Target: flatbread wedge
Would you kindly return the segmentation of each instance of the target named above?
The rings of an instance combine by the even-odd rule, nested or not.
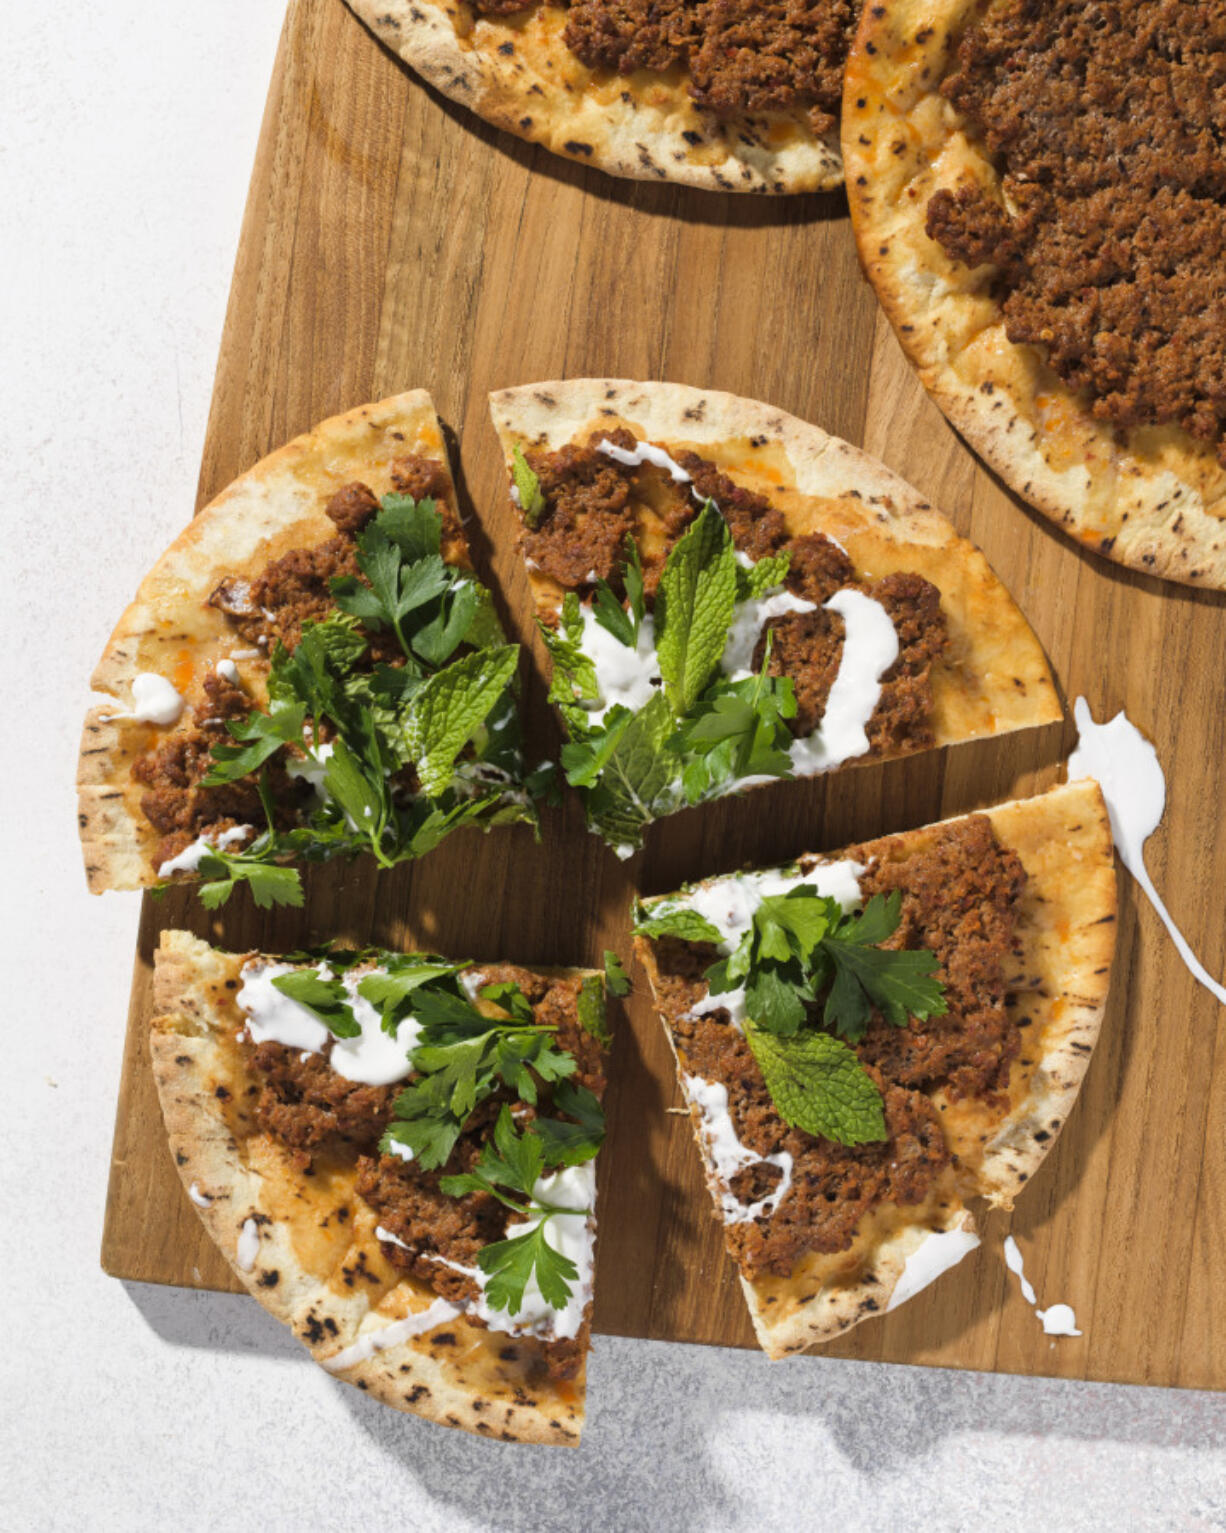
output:
[[[1103,217],[1111,192],[1057,193],[1096,277],[1063,278],[1059,255],[1044,257],[1050,290],[1066,281],[1077,290],[1053,299],[1068,337],[1036,322],[1021,330],[1006,312],[1016,217],[1015,184],[1029,195],[1051,178],[1023,165],[1010,181],[1006,148],[998,151],[942,88],[957,70],[960,40],[986,19],[1014,13],[1045,27],[1060,8],[985,6],[974,0],[894,0],[865,8],[846,70],[842,130],[851,216],[863,266],[919,378],[950,421],[1007,485],[1084,546],[1131,568],[1175,581],[1221,589],[1226,585],[1226,464],[1220,448],[1154,408],[1121,413],[1143,366],[1169,391],[1181,367],[1204,371],[1146,315],[1152,297],[1177,293],[1183,259],[1161,248],[1170,230],[1186,245],[1197,187],[1180,188],[1176,213],[1168,213],[1180,177],[1196,182],[1197,112],[1212,108],[1213,86],[1204,82],[1200,101],[1138,81],[1129,94],[1127,30],[1181,25],[1171,13],[1158,22],[1140,6],[1117,8],[1103,24],[1103,55],[1087,66],[1064,42],[1052,50],[1054,72],[1046,89],[1050,112],[1016,107],[998,135],[1016,140],[1030,122],[1053,166],[1064,152],[1072,182],[1088,180],[1093,156],[1067,139],[1065,116],[1083,88],[1102,103],[1108,79],[1124,104],[1098,134],[1105,181],[1118,180],[1122,197],[1160,162],[1182,168],[1161,191],[1140,193],[1147,206],[1124,236]],[[960,260],[928,221],[943,206],[957,213],[972,204],[998,231]],[[1147,100],[1169,104],[1169,131],[1187,146],[1168,156],[1137,115]],[[1126,362],[1113,361],[1125,345],[1109,304],[1138,304],[1141,314]],[[1102,375],[1074,388],[1072,363],[1054,367],[1051,342],[1070,339],[1084,370]],[[1199,297],[1184,299],[1188,330],[1211,334]],[[1174,73],[1189,33],[1170,49],[1161,37],[1153,45]],[[1014,66],[989,78],[1005,83],[1035,52],[1018,42]],[[1221,432],[1220,386],[1206,379],[1200,410],[1206,416],[1215,391]],[[1082,8],[1065,7],[1075,24],[1093,30],[1100,24]],[[1029,210],[1027,229],[1049,230],[1052,221]],[[1184,77],[1201,80],[1199,64],[1183,60]]]
[[[347,0],[351,8],[380,41],[438,90],[498,127],[570,159],[618,176],[730,192],[785,194],[828,190],[843,184],[837,126],[816,133],[805,107],[767,108],[725,119],[699,106],[691,96],[683,67],[676,64],[661,71],[639,67],[627,73],[587,65],[564,42],[569,8],[530,0],[504,14],[476,12],[467,5],[431,0]],[[840,35],[837,46],[841,60],[846,40]]]
[[[106,645],[91,685],[109,697],[86,714],[78,771],[80,833],[90,891],[139,888],[201,871],[226,888],[225,870],[248,879],[261,904],[280,897],[286,879],[268,868],[294,858],[372,850],[383,863],[422,853],[457,824],[534,818],[522,781],[514,675],[519,651],[505,644],[490,596],[475,576],[458,513],[445,443],[428,393],[415,390],[332,418],[255,465],[205,508],[155,564]],[[443,740],[439,705],[428,720],[430,701],[454,706],[455,730]],[[367,572],[372,570],[383,594],[377,601]]]
[[[406,972],[423,955],[341,954],[310,970],[303,954],[290,961],[219,951],[187,932],[171,930],[157,951],[150,1050],[171,1153],[200,1219],[239,1279],[268,1312],[290,1327],[324,1369],[396,1409],[494,1439],[576,1445],[582,1428],[595,1235],[593,1148],[602,1130],[603,976],[579,970],[521,970],[506,965],[452,968],[434,958],[425,987],[401,992],[395,1029],[362,1012],[361,981]],[[529,1230],[484,1191],[444,1195],[419,1137],[417,1157],[396,1136],[435,1133],[441,1120],[395,1121],[411,1111],[396,1093],[427,1078],[401,1058],[388,1064],[397,1046],[464,1027],[465,997],[477,1017],[476,1036],[495,1019],[522,1045],[505,1011],[511,991],[519,1008],[527,994],[543,1042],[536,1053],[521,1045],[540,1089],[533,1105],[478,1070],[477,1099],[441,1169],[449,1175],[483,1168],[477,1152],[509,1132],[513,1152],[549,1128],[572,1135],[564,1151],[553,1151],[538,1190],[569,1210],[547,1221],[546,1244],[573,1256],[566,1306],[554,1308],[541,1297],[540,1266],[528,1282],[521,1309],[499,1309],[470,1249],[505,1229],[506,1239]],[[321,974],[362,1023],[357,1039],[313,1038],[326,1030],[310,1013],[270,988],[270,978]],[[427,1014],[423,995],[448,1011]],[[578,1185],[590,1203],[565,1196]],[[579,1104],[584,1127],[567,1115]],[[556,1075],[567,1058],[576,1074]]]
[[[504,453],[539,627],[552,661],[554,700],[572,737],[562,764],[585,799],[590,827],[627,854],[640,843],[644,825],[683,806],[790,775],[798,776],[1054,722],[1062,715],[1042,648],[1019,609],[978,550],[906,482],[855,447],[764,403],[670,383],[590,379],[525,385],[493,394],[490,407]],[[608,629],[616,603],[633,619],[636,559],[647,617],[623,650]],[[703,502],[720,512],[729,530],[723,539]],[[662,676],[667,651],[685,675]],[[774,690],[747,679],[766,668]],[[744,725],[734,746],[714,741]],[[705,630],[728,634],[722,650]]]
[[[977,1197],[1006,1210],[1038,1169],[1071,1112],[1102,1022],[1114,949],[1116,889],[1109,821],[1097,783],[1085,779],[1038,796],[800,863],[778,874],[713,880],[640,906],[636,943],[674,1052],[709,1185],[762,1347],[775,1358],[830,1340],[856,1323],[897,1307],[980,1244],[969,1203]],[[812,1002],[801,1037],[818,1028],[831,1052],[852,1048],[884,1101],[885,1139],[875,1132],[858,1144],[836,1113],[844,1144],[796,1127],[797,1102],[780,1094],[771,1038],[763,1053],[753,1011],[765,1005],[760,992],[714,993],[703,971],[729,947],[696,940],[693,915],[738,911],[729,944],[746,925],[762,896],[784,896],[787,910],[802,877],[825,892],[847,886],[853,903],[884,889],[901,890],[904,946],[937,954],[947,1011],[923,1020],[911,1012],[898,1027],[878,1012],[859,1037],[839,1021],[842,1049]]]

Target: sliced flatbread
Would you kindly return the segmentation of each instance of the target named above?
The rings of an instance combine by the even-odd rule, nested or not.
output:
[[[158,847],[163,835],[141,809],[146,787],[132,778],[133,763],[201,722],[216,726],[219,741],[231,744],[204,684],[228,672],[248,695],[251,708],[268,709],[269,646],[252,649],[220,606],[209,601],[221,587],[242,591],[273,562],[337,539],[339,525],[325,513],[332,495],[357,481],[378,497],[394,491],[396,461],[419,460],[437,466],[448,493],[439,503],[442,516],[440,552],[445,563],[468,573],[473,568],[456,509],[446,446],[430,395],[417,389],[330,419],[254,465],[201,511],[152,568],[112,634],[92,678],[92,689],[116,700],[91,707],[85,721],[78,770],[79,825],[90,891],[133,889],[160,883]],[[140,686],[153,683],[153,709],[141,708]],[[162,700],[169,699],[169,712],[157,715]]]
[[[903,1303],[979,1244],[968,1201],[981,1196],[993,1207],[1007,1209],[1050,1151],[1076,1100],[1104,1015],[1115,938],[1116,888],[1109,820],[1097,783],[1085,780],[984,811],[1001,848],[1019,858],[1027,878],[1016,909],[1015,950],[1005,961],[1006,1011],[1023,1030],[1002,1097],[951,1096],[943,1085],[929,1091],[950,1156],[921,1202],[876,1202],[857,1220],[848,1247],[831,1255],[807,1251],[786,1276],[742,1271],[743,1287],[760,1344],[774,1358],[830,1340],[851,1326]],[[955,819],[853,849],[857,863],[904,862],[948,828],[965,823]],[[716,1167],[708,1118],[688,1090],[693,1126],[718,1216],[730,1189]],[[639,935],[635,947],[659,1002],[662,973],[655,940]],[[684,1082],[690,1070],[664,1006],[660,1011]],[[805,872],[845,854],[800,859]],[[769,1233],[774,1208],[760,1226]],[[786,1193],[778,1205],[787,1215]]]
[[[971,267],[954,261],[926,231],[927,210],[934,192],[976,188],[999,200],[1002,179],[996,162],[941,90],[961,34],[984,10],[977,0],[894,0],[865,8],[847,67],[842,132],[851,215],[863,265],[920,379],[955,427],[1008,485],[1083,544],[1127,566],[1169,579],[1220,589],[1226,586],[1226,471],[1211,448],[1174,424],[1118,428],[1092,414],[1091,400],[1062,382],[1036,346],[1011,343],[993,284],[997,268],[989,261]]]
[[[584,378],[517,387],[493,394],[490,407],[511,476],[514,450],[550,453],[618,428],[673,455],[691,450],[738,486],[764,497],[781,515],[790,539],[823,533],[847,554],[856,579],[867,583],[910,572],[937,588],[949,642],[931,666],[931,744],[938,747],[1050,723],[1063,716],[1043,650],[1021,611],[981,553],[907,483],[861,450],[769,405],[720,392],[669,383]],[[658,508],[634,493],[634,536],[646,560],[668,546],[670,538]],[[568,588],[527,558],[528,576],[540,621],[556,626]],[[856,757],[861,764],[893,752]],[[585,597],[593,586],[579,584]]]
[[[785,194],[828,190],[843,184],[837,129],[819,137],[810,127],[803,109],[764,112],[723,122],[697,105],[687,91],[687,76],[676,66],[661,74],[641,69],[627,75],[587,67],[565,44],[566,6],[525,2],[524,8],[507,15],[473,13],[468,6],[431,0],[347,0],[351,8],[376,37],[437,89],[498,127],[570,159],[627,178],[678,183],[717,191]]]
[[[267,1310],[291,1328],[325,1370],[397,1409],[498,1440],[577,1445],[583,1421],[585,1365],[569,1380],[548,1377],[537,1339],[487,1327],[387,1260],[378,1235],[379,1216],[355,1191],[357,1151],[325,1143],[308,1164],[256,1122],[260,1084],[237,1037],[247,1018],[235,1003],[243,965],[254,956],[222,952],[184,931],[166,931],[156,955],[154,1016],[150,1037],[154,1074],[176,1167],[204,1225],[241,1282]],[[556,978],[588,978],[586,970],[540,970]]]

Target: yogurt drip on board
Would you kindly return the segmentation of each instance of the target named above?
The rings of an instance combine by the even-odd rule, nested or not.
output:
[[[109,715],[107,721],[130,719],[167,727],[177,722],[186,706],[186,701],[168,679],[156,673],[139,673],[132,680],[133,711]]]
[[[214,851],[223,850],[243,840],[254,833],[254,827],[247,825],[237,825],[224,830],[215,838],[199,837],[173,858],[164,861],[158,868],[157,875],[159,879],[168,878],[178,872],[197,872],[204,857]]]
[[[908,1256],[902,1273],[886,1306],[888,1313],[912,1298],[980,1245],[980,1236],[964,1227],[949,1230],[930,1232]]]
[[[1144,844],[1162,820],[1166,797],[1165,778],[1154,747],[1127,718],[1122,710],[1106,724],[1095,724],[1086,700],[1080,696],[1073,705],[1080,741],[1068,760],[1068,780],[1090,777],[1098,782],[1107,805],[1113,840],[1124,863],[1154,907],[1187,967],[1198,981],[1221,1003],[1226,1005],[1226,989],[1211,976],[1197,958],[1158,895],[1144,863]]]
[[[1004,1241],[1004,1257],[1007,1267],[1018,1277],[1022,1296],[1036,1311],[1036,1315],[1047,1334],[1061,1336],[1079,1336],[1083,1334],[1076,1326],[1075,1312],[1068,1304],[1058,1303],[1045,1310],[1037,1308],[1037,1298],[1033,1285],[1025,1278],[1023,1258],[1014,1238],[1011,1234]]]
[[[358,990],[366,974],[386,972],[377,968],[345,972],[341,981],[360,1034],[350,1038],[337,1038],[312,1012],[277,989],[272,980],[294,971],[296,965],[266,962],[254,959],[242,967],[243,984],[234,999],[247,1018],[246,1031],[253,1043],[276,1042],[291,1049],[320,1054],[330,1038],[333,1044],[327,1063],[344,1079],[367,1085],[387,1085],[405,1078],[412,1070],[408,1056],[422,1031],[420,1025],[411,1014],[398,1024],[394,1038],[383,1029],[381,1014]],[[325,963],[314,970],[324,980],[334,976]]]
[[[704,1136],[715,1175],[716,1189],[725,1223],[733,1224],[751,1221],[774,1213],[789,1190],[792,1182],[793,1157],[786,1151],[763,1156],[750,1149],[740,1141],[728,1109],[727,1089],[722,1085],[693,1075],[682,1075],[682,1084],[687,1098],[701,1113]],[[751,1204],[744,1204],[730,1189],[731,1180],[741,1171],[757,1164],[775,1165],[782,1174],[773,1192]]]

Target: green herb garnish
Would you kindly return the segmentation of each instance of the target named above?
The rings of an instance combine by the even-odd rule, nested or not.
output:
[[[631,987],[630,980],[617,953],[612,950],[604,950],[603,957],[606,991],[616,997],[622,998],[629,994]]]
[[[525,522],[530,529],[535,530],[546,507],[545,499],[540,487],[539,478],[529,465],[520,447],[517,443],[512,449],[512,477],[519,503]]]

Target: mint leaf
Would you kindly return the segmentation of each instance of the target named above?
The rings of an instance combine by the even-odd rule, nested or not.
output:
[[[577,594],[569,591],[565,596],[558,626],[553,628],[538,619],[538,628],[552,661],[552,674],[548,700],[558,706],[572,736],[581,735],[590,728],[586,708],[598,705],[600,694],[593,661],[581,650],[583,623]]]
[[[546,507],[545,499],[540,489],[539,478],[527,462],[519,445],[515,444],[512,449],[512,477],[525,523],[532,530],[536,529]]]
[[[677,718],[686,715],[698,700],[718,666],[726,644],[735,601],[737,567],[729,528],[710,500],[668,554],[660,579],[655,606],[657,650],[665,694]]]
[[[626,647],[634,648],[637,642],[638,624],[618,599],[606,581],[597,581],[592,607],[596,621]]]
[[[584,794],[589,825],[613,845],[633,849],[641,844],[645,825],[676,807],[679,760],[666,747],[674,726],[671,710],[663,693],[658,691],[640,712],[628,718],[607,758],[602,761],[597,784]]]
[[[651,938],[672,937],[685,941],[718,944],[722,941],[721,934],[717,928],[692,908],[682,905],[663,910],[657,905],[650,907],[644,907],[647,913],[644,918],[637,920],[633,928],[635,935]]]
[[[790,552],[786,550],[779,554],[759,559],[748,568],[738,562],[737,575],[737,601],[757,600],[768,591],[782,584],[786,577],[790,564]]]
[[[354,1016],[347,992],[340,978],[325,979],[316,969],[303,969],[272,977],[272,986],[323,1022],[337,1038],[357,1037],[362,1031]]]
[[[850,1047],[828,1034],[809,1030],[784,1039],[750,1025],[745,1033],[779,1115],[786,1124],[842,1144],[855,1145],[887,1139],[882,1096]]]
[[[451,782],[457,756],[500,699],[515,673],[519,653],[518,646],[508,645],[497,649],[472,652],[429,678],[413,699],[404,731],[410,757],[414,761],[424,794],[434,798],[442,794]]]
[[[617,953],[612,950],[604,950],[603,957],[606,990],[615,997],[622,998],[629,994],[631,987],[629,978]]]

